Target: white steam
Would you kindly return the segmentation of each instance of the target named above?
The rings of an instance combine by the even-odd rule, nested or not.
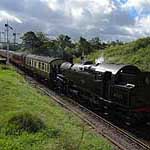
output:
[[[102,52],[102,55],[97,59],[95,59],[95,63],[97,64],[101,64],[105,62],[105,59]]]

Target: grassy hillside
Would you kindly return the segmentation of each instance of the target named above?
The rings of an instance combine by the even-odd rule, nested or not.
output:
[[[46,96],[41,95],[39,91],[33,88],[18,74],[12,69],[0,65],[0,121],[0,150],[80,150],[112,150],[113,148],[108,141],[99,136],[95,133],[93,131],[89,131],[89,127],[85,126],[85,124],[72,114],[67,112],[62,108],[56,104]],[[83,139],[81,138],[83,134]]]
[[[150,71],[150,37],[146,37],[148,38],[137,39],[139,40],[122,45],[114,46],[112,46],[108,48],[103,51],[105,59],[107,63],[115,63],[132,64],[137,66],[141,69],[145,71]],[[91,60],[95,60],[95,58],[97,58],[101,56],[102,52],[96,52],[91,54],[90,55],[86,57]]]

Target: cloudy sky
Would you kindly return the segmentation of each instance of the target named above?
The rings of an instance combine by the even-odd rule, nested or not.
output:
[[[42,31],[51,35],[56,36],[60,34],[67,34],[74,39],[78,39],[81,35],[87,38],[91,38],[97,36],[104,40],[117,40],[115,39],[124,40],[132,40],[141,37],[150,36],[150,0],[0,0],[0,28],[1,32],[4,28],[4,24],[8,18],[10,25],[18,32],[35,31]]]

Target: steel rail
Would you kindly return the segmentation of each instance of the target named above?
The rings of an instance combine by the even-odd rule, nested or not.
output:
[[[26,79],[33,85],[45,94],[52,98],[53,100],[63,107],[77,116],[82,120],[88,124],[90,126],[98,133],[106,138],[116,146],[116,148],[123,150],[150,150],[150,146],[141,141],[127,132],[116,126],[107,120],[102,117],[98,115],[92,111],[83,106],[69,98],[66,98],[69,100],[65,100],[60,96],[56,94],[56,93],[37,81],[33,78],[24,74]]]

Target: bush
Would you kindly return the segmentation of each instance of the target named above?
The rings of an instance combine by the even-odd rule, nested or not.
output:
[[[46,126],[45,125],[42,120],[38,118],[39,117],[33,115],[29,113],[22,113],[18,114],[14,116],[11,118],[10,119],[8,122],[9,129],[14,129],[10,131],[14,131],[14,130],[20,133],[21,132],[25,131],[30,133],[34,133],[39,131],[40,130],[45,129]],[[8,129],[8,134],[10,133]]]

